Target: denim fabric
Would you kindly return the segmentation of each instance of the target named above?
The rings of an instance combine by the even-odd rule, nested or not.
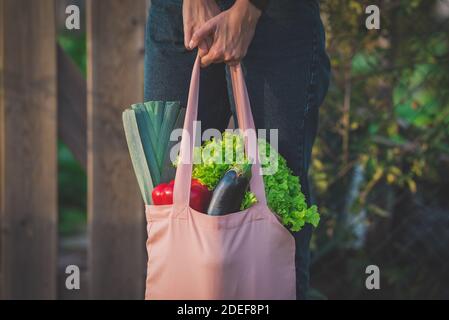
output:
[[[279,132],[279,151],[286,159],[293,172],[300,177],[303,190],[309,203],[312,203],[308,178],[308,171],[311,158],[311,152],[318,126],[318,111],[328,89],[330,70],[329,60],[325,51],[324,31],[319,12],[318,2],[314,0],[278,0],[270,2],[258,23],[254,38],[242,63],[244,71],[256,127],[268,129],[277,128]],[[145,75],[145,100],[179,100],[182,105],[186,105],[192,67],[196,56],[196,51],[191,52],[184,49],[182,13],[182,0],[153,0],[149,15],[146,32]],[[228,71],[224,64],[216,64],[201,70],[199,114],[203,129],[210,128],[225,129],[234,108]],[[309,279],[309,244],[313,227],[307,225],[299,232],[294,233],[296,241],[297,296],[300,300],[306,298]],[[232,6],[232,0],[217,1],[223,10]]]

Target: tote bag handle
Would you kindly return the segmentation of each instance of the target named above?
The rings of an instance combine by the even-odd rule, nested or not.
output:
[[[180,149],[179,163],[176,172],[173,197],[175,207],[182,209],[189,205],[192,170],[193,154],[195,135],[194,121],[197,120],[199,96],[200,74],[200,57],[197,55],[192,73],[185,118]],[[240,129],[244,133],[248,130],[252,130],[256,133],[255,127],[246,86],[242,69],[240,64],[230,67],[230,71],[234,98],[236,107],[238,123]],[[250,189],[256,196],[259,204],[266,205],[266,199],[263,178],[260,164],[259,157],[255,156],[253,160],[252,171],[252,178],[250,184]],[[245,150],[247,155],[258,155],[258,147],[257,143],[248,143],[252,140],[245,135]]]

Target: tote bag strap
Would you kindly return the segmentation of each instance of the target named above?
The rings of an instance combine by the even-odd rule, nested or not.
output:
[[[197,120],[199,96],[200,74],[200,59],[197,55],[192,73],[185,118],[180,147],[179,163],[176,172],[173,197],[175,209],[178,212],[189,205],[190,191],[192,172],[193,153],[195,137],[194,121]],[[240,130],[244,133],[249,129],[256,133],[248,95],[241,66],[237,65],[230,68],[233,92],[236,107],[238,122]],[[253,160],[252,173],[252,177],[250,185],[251,190],[256,196],[260,204],[267,205],[262,174],[259,157],[255,156]],[[258,145],[251,139],[245,135],[245,150],[248,155],[258,155]]]

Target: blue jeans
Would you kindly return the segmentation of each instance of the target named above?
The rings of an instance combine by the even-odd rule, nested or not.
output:
[[[319,12],[319,6],[317,0],[272,0],[259,20],[254,38],[242,63],[256,127],[260,129],[278,129],[279,138],[278,145],[280,154],[284,156],[293,172],[300,177],[302,189],[311,204],[308,176],[308,171],[313,143],[317,132],[319,108],[327,92],[330,74],[330,65],[325,49],[324,31]],[[182,105],[186,106],[191,73],[196,53],[188,51],[184,48],[182,13],[182,0],[153,0],[149,15],[146,32],[145,73],[145,100],[179,100]],[[200,91],[199,116],[203,129],[215,128],[221,131],[225,129],[234,108],[229,76],[225,64],[216,64],[202,70]],[[297,296],[300,300],[306,298],[309,279],[309,245],[312,229],[311,225],[307,225],[299,232],[294,233],[296,245]],[[218,2],[223,10],[232,6],[233,0],[223,0]]]

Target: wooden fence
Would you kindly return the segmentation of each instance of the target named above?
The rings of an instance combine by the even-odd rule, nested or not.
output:
[[[143,99],[143,73],[144,29],[148,0],[91,0],[86,2],[86,23],[88,54],[88,73],[87,82],[71,61],[58,46],[56,40],[55,8],[57,0],[0,0],[0,247],[0,299],[57,299],[58,222],[57,190],[57,136],[64,141],[88,172],[88,281],[90,298],[142,299],[144,294],[145,254],[145,236],[143,206],[129,158],[121,122],[121,114],[124,108]]]

